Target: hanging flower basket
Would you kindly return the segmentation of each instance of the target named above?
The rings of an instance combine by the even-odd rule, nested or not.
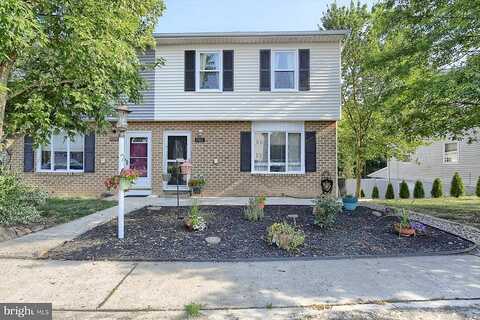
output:
[[[119,189],[123,191],[130,189],[135,182],[138,178],[140,174],[138,170],[134,169],[122,169],[119,175],[112,176],[105,181],[105,185],[109,191],[112,190],[117,190]]]
[[[192,164],[187,160],[188,161],[184,161],[180,166],[180,171],[182,175],[190,175],[192,170]]]

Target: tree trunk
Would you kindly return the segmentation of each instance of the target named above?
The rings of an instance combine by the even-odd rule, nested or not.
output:
[[[360,198],[361,192],[361,188],[362,168],[362,163],[363,163],[360,152],[361,151],[357,150],[356,159],[356,168],[355,173],[356,181],[355,196],[358,198]]]
[[[10,66],[6,64],[2,64],[4,65],[0,65],[0,151],[4,150],[3,149],[4,131],[4,123],[6,107],[7,99],[7,81],[9,76],[10,70]]]

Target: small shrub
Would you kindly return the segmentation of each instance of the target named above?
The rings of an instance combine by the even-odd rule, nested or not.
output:
[[[464,187],[464,185],[461,177],[458,172],[455,172],[455,173],[452,179],[450,191],[450,195],[457,198],[463,196],[465,192]]]
[[[188,317],[197,317],[201,315],[200,311],[203,305],[195,303],[191,303],[186,305],[185,306],[185,311]]]
[[[394,199],[395,197],[393,186],[391,183],[388,183],[386,192],[385,197],[385,199]]]
[[[201,231],[205,230],[207,226],[204,217],[200,215],[200,209],[197,201],[194,201],[191,206],[189,210],[188,216],[186,217],[184,222],[187,227],[188,228],[195,231]]]
[[[360,194],[360,198],[365,198],[365,194],[363,189],[361,189]]]
[[[244,218],[252,222],[259,221],[263,219],[264,217],[264,209],[260,207],[259,208],[259,203],[257,198],[249,198],[249,202],[247,208],[244,209]]]
[[[6,225],[27,224],[37,220],[41,217],[38,208],[45,203],[47,198],[47,193],[35,188],[29,186],[20,180],[20,178],[13,173],[0,167],[0,224]]]
[[[330,227],[335,223],[336,216],[341,210],[342,204],[338,202],[334,197],[323,196],[318,198],[314,201],[313,213],[314,215],[314,224],[321,228],[325,228]]]
[[[434,198],[439,198],[443,196],[443,186],[442,181],[440,178],[436,178],[433,183],[431,192],[431,196]]]
[[[408,185],[404,180],[400,183],[400,187],[399,196],[401,199],[406,199],[410,198],[410,192],[408,186]]]
[[[414,190],[413,194],[415,199],[420,199],[425,198],[425,194],[423,186],[423,183],[419,180],[418,179],[415,183]]]
[[[371,199],[378,199],[379,197],[379,190],[377,186],[375,185],[373,188],[371,197],[373,198]]]
[[[479,176],[476,186],[476,191],[475,193],[477,197],[480,197],[480,178]]]
[[[280,248],[285,250],[289,252],[297,251],[300,246],[303,245],[305,238],[303,231],[297,229],[286,222],[276,223],[267,228],[267,236],[266,240],[268,244],[272,245],[274,244]]]

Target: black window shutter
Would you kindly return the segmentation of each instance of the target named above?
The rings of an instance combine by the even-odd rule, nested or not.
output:
[[[310,50],[308,49],[300,49],[299,52],[299,90],[302,91],[309,91],[310,89]]]
[[[251,170],[251,132],[241,132],[241,141],[240,145],[241,149],[240,162],[240,171],[243,172],[250,172]]]
[[[33,138],[25,135],[24,140],[24,172],[33,172],[34,170],[34,159]]]
[[[84,168],[84,172],[95,172],[95,133],[91,133],[93,134],[85,135],[84,146],[84,150],[85,154],[84,157],[85,161]]]
[[[185,51],[185,55],[184,68],[185,68],[184,91],[195,91],[195,73],[196,75],[195,68],[195,50],[188,50],[190,51]]]
[[[234,54],[233,50],[224,50],[223,53],[223,91],[233,91],[234,89]]]
[[[271,91],[271,50],[260,50],[260,91]]]
[[[305,171],[308,172],[316,172],[316,132],[314,131],[312,132],[305,132]]]

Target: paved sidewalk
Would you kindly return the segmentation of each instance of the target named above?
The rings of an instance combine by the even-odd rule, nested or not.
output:
[[[204,263],[100,262],[0,259],[0,301],[51,302],[56,310],[85,311],[178,311],[191,302],[201,303],[206,309],[257,308],[265,309],[270,303],[275,307],[296,307],[323,304],[341,304],[364,303],[370,301],[418,301],[468,299],[480,299],[480,257],[471,255],[397,258],[321,260],[313,261],[288,261],[221,263]]]
[[[40,257],[49,250],[67,241],[71,240],[87,231],[116,217],[117,213],[117,207],[112,207],[67,223],[60,225],[5,242],[0,242],[0,258],[4,257],[13,258],[36,258]],[[132,212],[145,206],[176,206],[177,202],[176,198],[161,198],[160,197],[128,197],[126,200],[126,213]],[[180,206],[192,205],[193,201],[197,201],[201,205],[245,205],[249,202],[247,197],[204,197],[198,198],[180,199]],[[312,203],[312,199],[304,199],[275,197],[267,198],[266,203],[272,205],[276,204],[307,205]]]

